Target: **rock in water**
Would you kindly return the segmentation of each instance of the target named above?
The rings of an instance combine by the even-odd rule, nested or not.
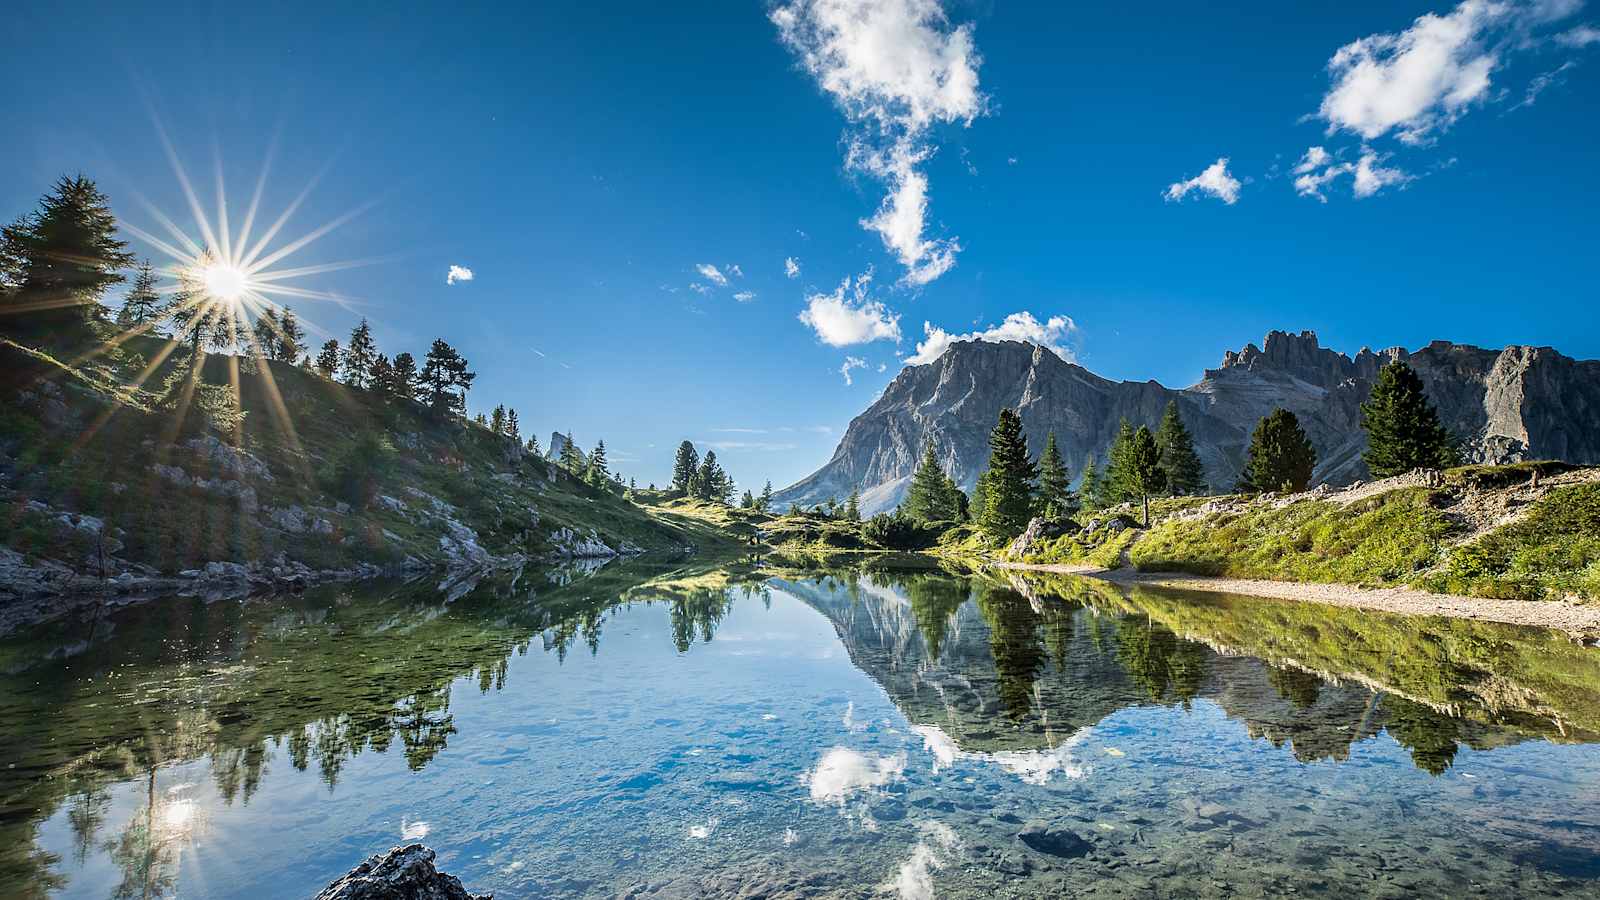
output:
[[[1056,826],[1042,820],[1034,820],[1027,823],[1018,833],[1018,837],[1024,845],[1038,852],[1059,857],[1081,857],[1088,853],[1090,847],[1089,843],[1076,834],[1064,828]]]
[[[468,892],[456,877],[437,871],[434,865],[435,852],[421,844],[409,844],[369,858],[350,872],[329,885],[316,896],[313,900],[492,900],[492,894],[475,895]]]

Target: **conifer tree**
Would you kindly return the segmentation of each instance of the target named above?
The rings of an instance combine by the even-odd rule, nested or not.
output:
[[[1204,468],[1195,450],[1192,436],[1181,418],[1176,401],[1169,401],[1155,437],[1157,445],[1161,452],[1161,465],[1166,477],[1166,490],[1174,495],[1183,496],[1199,495],[1207,490]]]
[[[586,478],[589,483],[597,487],[603,487],[610,476],[604,440],[599,440],[589,457]]]
[[[477,425],[487,428],[488,424],[486,416],[481,412],[476,414],[473,420]]]
[[[0,312],[5,312],[4,305],[12,302],[24,279],[27,260],[25,240],[35,226],[37,215],[30,212],[22,215],[9,226],[0,227]]]
[[[696,480],[699,498],[722,503],[727,502],[733,488],[733,484],[716,459],[715,451],[709,449],[703,458]]]
[[[558,456],[561,466],[574,475],[581,477],[584,473],[584,461],[570,431],[562,438],[562,445],[559,451]]]
[[[1261,419],[1253,433],[1244,470],[1240,475],[1239,491],[1255,493],[1276,491],[1299,492],[1306,489],[1316,462],[1316,454],[1308,438],[1292,412],[1279,408]]]
[[[397,398],[405,400],[415,400],[418,392],[418,375],[414,358],[409,352],[402,352],[394,358],[392,365],[392,393]],[[289,314],[286,310],[284,321],[286,337],[288,330]]]
[[[1417,468],[1442,469],[1458,464],[1459,459],[1453,438],[1442,424],[1419,376],[1408,364],[1397,360],[1381,368],[1367,403],[1361,405],[1361,425],[1367,431],[1368,445],[1362,457],[1374,477],[1387,477],[1405,473]]]
[[[1097,468],[1095,456],[1091,454],[1086,460],[1079,482],[1078,495],[1081,499],[1083,508],[1093,511],[1097,511],[1106,507],[1103,477]]]
[[[296,361],[306,350],[305,333],[292,309],[285,307],[279,323],[278,340],[274,348],[274,359],[290,362]]]
[[[340,362],[340,348],[336,339],[330,339],[325,342],[316,358],[314,365],[317,371],[325,377],[332,378],[339,368]]]
[[[1031,515],[1033,484],[1035,469],[1029,454],[1019,414],[1009,408],[1001,408],[996,426],[991,433],[986,506],[981,512],[980,525],[993,539],[1008,539],[1021,532],[1026,526]]]
[[[972,496],[969,505],[971,512],[971,517],[975,522],[982,523],[988,514],[990,473],[985,469],[976,479]]]
[[[536,435],[530,434],[526,444],[526,449],[531,455],[540,456],[540,446]]]
[[[7,242],[20,260],[20,282],[10,294],[7,312],[24,314],[35,327],[80,325],[104,315],[98,301],[105,288],[125,280],[120,271],[133,263],[135,257],[116,236],[116,222],[107,198],[91,180],[81,175],[60,178],[40,201],[39,212],[6,229]]]
[[[949,490],[950,483],[938,461],[933,440],[929,438],[924,441],[923,455],[912,477],[902,508],[905,514],[912,519],[923,523],[954,520],[959,517]]]
[[[506,434],[520,443],[521,438],[520,431],[520,426],[517,411],[513,408],[508,410],[506,421]]]
[[[116,319],[118,325],[128,329],[139,328],[148,325],[152,326],[161,318],[162,312],[160,296],[156,289],[157,277],[148,260],[141,264],[132,286],[125,297]]]
[[[765,482],[763,490],[756,500],[756,508],[761,511],[765,512],[770,508],[773,497],[773,491],[770,479]]]
[[[756,508],[756,498],[749,489],[746,489],[743,494],[739,505],[741,509],[752,509]]]
[[[1144,526],[1149,527],[1149,496],[1164,489],[1166,477],[1162,464],[1162,451],[1148,427],[1141,426],[1128,446],[1126,460],[1127,466],[1128,486],[1136,499],[1142,502]]]
[[[370,386],[372,365],[377,355],[377,350],[367,321],[364,317],[352,332],[349,344],[344,351],[342,359],[344,382],[355,388],[365,388]]]
[[[1120,422],[1118,432],[1107,452],[1107,463],[1103,473],[1102,495],[1105,507],[1113,506],[1132,498],[1131,479],[1128,469],[1128,455],[1136,432],[1128,420],[1124,419]]]
[[[858,523],[861,521],[859,488],[853,488],[847,499],[844,507],[843,516],[846,521],[852,523]]]
[[[465,415],[465,397],[476,374],[467,370],[468,363],[454,348],[441,339],[435,339],[426,357],[420,379],[423,393],[430,408],[438,414]]]
[[[387,400],[391,400],[397,397],[393,366],[386,355],[379,354],[375,359],[369,372],[369,382],[373,391]]]
[[[506,410],[504,404],[498,404],[493,411],[490,420],[490,427],[493,432],[498,435],[505,433],[506,418]]]
[[[252,348],[253,352],[267,359],[277,359],[277,348],[281,326],[276,309],[268,305],[256,318],[251,328]]]
[[[202,355],[212,326],[217,318],[215,310],[198,302],[191,286],[181,282],[167,313],[173,324],[173,336],[176,341],[189,342],[192,360],[198,360]]]
[[[674,491],[690,493],[690,484],[697,472],[700,464],[699,456],[693,444],[689,440],[684,440],[677,449],[674,465],[672,482],[671,486]]]
[[[1054,431],[1048,433],[1045,447],[1038,464],[1038,505],[1043,516],[1053,519],[1070,514],[1075,506],[1070,487],[1071,478],[1058,448]]]

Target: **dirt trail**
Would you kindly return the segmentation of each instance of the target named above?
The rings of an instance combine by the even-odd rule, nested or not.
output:
[[[1336,584],[1301,583],[1203,576],[1178,573],[1138,572],[1125,563],[1114,571],[1090,565],[994,563],[997,568],[1042,571],[1093,577],[1119,584],[1151,586],[1219,593],[1231,593],[1377,610],[1402,614],[1444,616],[1560,630],[1589,643],[1600,643],[1600,606],[1573,604],[1557,601],[1530,601],[1500,600],[1433,593],[1407,588],[1365,588]]]

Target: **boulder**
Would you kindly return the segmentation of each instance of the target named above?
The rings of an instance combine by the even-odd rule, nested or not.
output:
[[[350,872],[330,884],[315,896],[315,900],[492,900],[492,894],[475,895],[467,891],[458,878],[438,871],[434,866],[435,852],[421,844],[409,844],[369,858]]]
[[[1042,820],[1032,820],[1023,826],[1016,836],[1023,844],[1034,851],[1057,857],[1082,857],[1090,851],[1090,844],[1077,834],[1063,827],[1057,826]]]

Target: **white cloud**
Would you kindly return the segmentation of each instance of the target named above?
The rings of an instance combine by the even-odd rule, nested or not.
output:
[[[840,347],[880,340],[900,341],[899,315],[890,313],[882,303],[868,298],[867,289],[872,277],[870,272],[853,280],[846,278],[835,291],[826,294],[818,293],[806,297],[807,308],[799,314],[800,321],[813,329],[820,340],[832,346]]]
[[[753,301],[757,295],[753,292],[747,290],[736,292],[733,296],[736,301],[743,303]]]
[[[1537,75],[1531,79],[1520,102],[1509,109],[1513,111],[1520,108],[1534,105],[1541,94],[1549,88],[1564,83],[1566,73],[1578,65],[1574,60],[1568,60],[1555,69]]]
[[[902,779],[907,760],[906,754],[902,752],[894,755],[866,754],[841,746],[836,746],[825,752],[814,767],[806,772],[802,780],[808,786],[811,799],[816,802],[842,804],[853,795],[864,791],[873,792]]]
[[[793,257],[786,257],[784,264],[784,273],[786,277],[792,279],[798,277],[801,271],[800,265],[797,259]]]
[[[1527,35],[1531,29],[1568,17],[1582,5],[1581,0],[1535,0],[1531,2],[1506,2],[1502,0],[1465,0],[1447,14],[1423,14],[1401,33],[1368,35],[1339,48],[1327,64],[1333,84],[1321,102],[1317,116],[1326,122],[1328,134],[1344,129],[1369,141],[1392,132],[1404,143],[1421,144],[1452,125],[1474,105],[1491,99],[1491,75],[1504,64],[1506,56],[1534,45]],[[1580,31],[1581,27],[1557,36],[1556,41]]]
[[[474,274],[471,269],[460,265],[450,265],[447,275],[447,285],[453,285],[459,282],[468,282],[474,280]]]
[[[1292,170],[1296,176],[1293,183],[1297,194],[1326,202],[1325,188],[1331,183],[1346,175],[1352,176],[1352,195],[1359,199],[1373,196],[1386,187],[1407,184],[1415,177],[1398,168],[1383,166],[1386,157],[1365,147],[1356,162],[1339,162],[1321,146],[1312,146]]]
[[[1029,312],[1023,311],[1010,314],[1000,325],[985,330],[953,335],[929,323],[924,324],[925,339],[918,343],[915,353],[905,359],[905,365],[918,365],[936,361],[953,343],[971,341],[1025,341],[1048,349],[1066,361],[1074,361],[1074,353],[1063,344],[1076,330],[1076,325],[1070,317],[1055,315],[1042,324]]]
[[[718,286],[727,286],[728,282],[727,276],[715,266],[710,264],[697,264],[695,268],[706,280]]]
[[[689,284],[689,289],[701,295],[706,295],[710,293],[711,289],[710,287],[702,283],[697,282]]]
[[[1600,43],[1600,29],[1587,25],[1579,25],[1555,36],[1555,42],[1568,47],[1579,48],[1585,47],[1595,43]]]
[[[743,278],[744,274],[741,267],[737,264],[730,264],[727,268],[728,273],[739,278]]]
[[[877,213],[861,223],[877,233],[908,269],[907,280],[923,285],[949,270],[960,247],[955,240],[923,240],[929,184],[917,166],[932,153],[926,133],[938,123],[970,123],[986,111],[986,99],[978,87],[979,56],[974,45],[970,23],[952,27],[938,0],[791,0],[769,13],[782,41],[799,57],[803,66],[860,131],[852,141],[847,165],[884,180],[890,188]]]
[[[1168,201],[1179,201],[1192,191],[1199,191],[1222,200],[1225,204],[1232,205],[1237,201],[1242,183],[1227,171],[1228,158],[1222,157],[1208,167],[1199,175],[1189,179],[1171,184],[1164,193]]]
[[[853,385],[853,379],[851,373],[852,369],[865,368],[867,363],[863,358],[852,356],[847,356],[839,370],[847,386]]]

